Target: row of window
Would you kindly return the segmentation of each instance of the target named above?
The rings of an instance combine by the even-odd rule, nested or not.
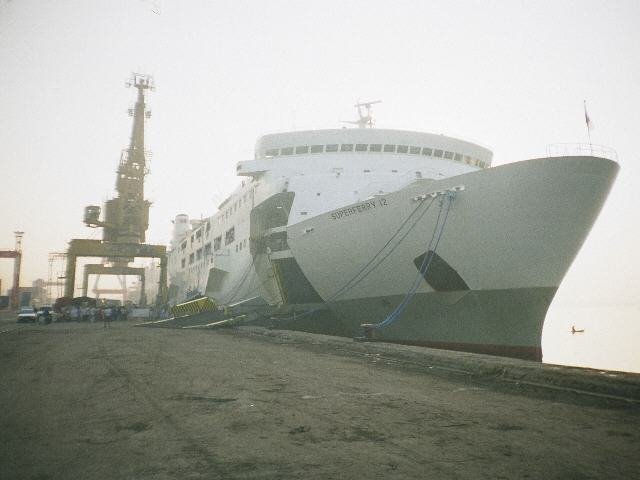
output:
[[[223,212],[221,212],[217,219],[218,223],[222,223],[223,220],[229,218],[229,216],[237,211],[242,206],[243,202],[246,203],[250,198],[250,192],[246,192],[243,196],[239,196],[237,200],[232,204]],[[199,227],[190,236],[190,243],[192,244],[196,241],[201,239],[203,235],[203,229],[208,239],[211,228],[211,224],[210,221],[206,221],[203,226]],[[189,239],[185,239],[181,245],[181,250],[186,250]],[[226,244],[232,242],[233,240],[224,243]],[[225,200],[224,205],[229,200]]]
[[[200,227],[196,230],[190,235],[190,243],[192,244],[196,241],[201,239],[203,235],[203,228],[208,239],[211,228],[211,224],[208,220],[203,227]],[[243,198],[239,196],[239,199],[235,202],[223,213],[218,217],[218,223],[221,223],[223,219],[228,218],[230,214],[233,214],[238,208],[242,206]],[[186,238],[181,244],[181,250],[186,250],[188,242]],[[214,239],[214,242],[220,241],[220,237]],[[247,200],[247,196],[245,193],[244,198],[245,204]],[[233,241],[233,239],[229,241],[225,241],[225,245]]]
[[[300,154],[306,154],[344,152],[361,152],[394,153],[420,155],[449,159],[466,163],[470,165],[477,166],[484,168],[489,167],[488,163],[472,157],[449,151],[428,147],[388,144],[329,144],[325,145],[315,145],[307,146],[287,147],[271,149],[267,149],[265,153],[266,157],[284,156]]]
[[[191,264],[202,259],[203,253],[206,258],[211,252],[211,242],[204,244],[204,248],[200,248],[189,255],[189,264]],[[225,232],[225,246],[235,241],[235,227],[232,227]],[[222,236],[219,236],[213,239],[213,252],[220,250],[222,246]],[[185,268],[186,262],[186,258],[182,258],[181,263],[182,268]],[[186,247],[186,240],[181,247],[183,251]],[[236,244],[236,251],[238,251],[238,247]]]
[[[193,246],[194,240],[198,240],[202,241],[203,230],[202,226],[197,229],[190,236],[190,242]],[[211,227],[209,222],[207,220],[205,227],[206,237],[208,238]],[[181,250],[184,251],[187,247],[187,238],[181,244]]]
[[[241,252],[242,250],[247,248],[247,238],[235,244],[235,253]],[[202,258],[200,255],[199,257],[197,251],[196,254],[197,255],[191,254],[189,258],[189,265],[193,264]],[[191,273],[195,270],[197,274],[199,274],[204,265],[199,265],[189,268],[189,273]],[[181,260],[181,266],[184,270],[186,266],[186,257]],[[205,254],[206,257],[206,251]]]

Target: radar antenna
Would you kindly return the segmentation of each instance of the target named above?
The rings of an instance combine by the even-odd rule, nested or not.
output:
[[[380,100],[374,100],[376,101],[364,102],[359,102],[353,106],[357,108],[359,119],[355,121],[343,121],[343,123],[348,123],[358,125],[358,128],[371,128],[375,125],[375,121],[373,117],[371,109],[372,105],[383,102]],[[366,113],[367,114],[363,113],[362,107],[366,108]]]

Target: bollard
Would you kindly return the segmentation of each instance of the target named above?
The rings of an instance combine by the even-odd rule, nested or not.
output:
[[[361,324],[361,328],[363,328],[363,336],[357,337],[354,338],[354,341],[366,342],[370,342],[375,341],[375,324]]]

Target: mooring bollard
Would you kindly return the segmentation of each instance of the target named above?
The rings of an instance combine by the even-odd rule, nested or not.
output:
[[[361,324],[361,328],[363,329],[363,336],[354,337],[354,341],[366,342],[371,341],[375,341],[375,324]]]

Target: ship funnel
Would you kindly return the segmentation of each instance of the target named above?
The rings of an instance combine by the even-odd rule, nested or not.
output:
[[[176,215],[174,222],[173,237],[176,241],[186,233],[190,228],[189,216],[185,214]]]

